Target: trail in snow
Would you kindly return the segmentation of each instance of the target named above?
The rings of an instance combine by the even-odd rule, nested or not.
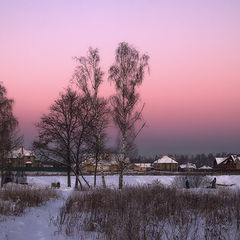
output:
[[[31,208],[27,209],[25,214],[23,216],[15,217],[8,217],[7,220],[0,223],[0,240],[27,240],[25,239],[33,240],[31,239],[38,240],[56,240],[54,239],[62,240],[66,238],[58,234],[54,234],[57,230],[55,226],[51,223],[51,219],[56,217],[58,213],[59,208],[63,205],[67,197],[71,193],[71,189],[66,189],[64,190],[59,190],[60,198],[58,199],[54,199],[49,201],[44,205],[40,207]]]

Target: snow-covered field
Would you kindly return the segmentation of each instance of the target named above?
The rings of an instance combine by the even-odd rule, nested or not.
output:
[[[152,184],[154,181],[158,181],[165,185],[170,185],[175,176],[170,175],[172,176],[124,176],[124,185]],[[35,184],[39,185],[50,186],[52,182],[57,182],[59,181],[61,185],[61,188],[65,189],[67,187],[66,182],[67,179],[66,176],[31,176],[29,177],[28,178],[28,183],[31,184]],[[217,184],[224,184],[228,185],[235,184],[234,188],[235,187],[240,187],[240,175],[223,175],[221,176],[216,176],[217,182]],[[117,187],[118,185],[118,175],[112,175],[110,176],[105,176],[105,180],[108,187]],[[85,176],[86,180],[92,185],[93,185],[93,176]],[[98,186],[101,186],[101,177],[97,175],[97,182]],[[72,186],[74,186],[75,178],[73,177],[71,178]]]
[[[28,239],[41,240],[62,240],[67,238],[61,235],[57,234],[57,229],[52,222],[56,217],[59,209],[64,203],[64,202],[73,189],[66,186],[66,176],[29,176],[28,179],[28,183],[38,186],[50,186],[52,182],[60,182],[62,187],[58,190],[61,197],[57,200],[52,200],[48,202],[43,206],[35,208],[28,209],[25,215],[18,217],[8,217],[0,216],[0,240],[24,240]],[[155,181],[158,181],[166,185],[170,185],[175,176],[124,176],[124,185],[150,184]],[[240,188],[240,176],[236,175],[232,175],[230,176],[226,175],[224,176],[217,176],[217,183],[229,185],[234,184],[233,188]],[[106,176],[105,178],[107,186],[112,187],[117,187],[118,183],[118,175],[111,176]],[[86,176],[87,181],[91,184],[93,184],[93,176]],[[101,178],[100,175],[97,179],[98,186],[101,186]],[[74,186],[74,177],[72,177],[72,186]]]
[[[124,176],[124,185],[130,185],[145,184],[149,184],[157,180],[164,184],[168,185],[171,184],[172,179],[173,180],[174,176]],[[32,176],[28,177],[28,182],[32,184],[39,184],[43,185],[50,186],[51,182],[60,182],[62,188],[66,188],[67,186],[67,181],[66,183],[67,177],[65,176]],[[108,187],[117,187],[118,185],[118,179],[119,179],[118,175],[112,175],[110,176],[105,176],[105,180]],[[91,184],[89,185],[93,185],[93,180],[94,180],[93,176],[85,176],[85,179]],[[101,187],[101,176],[97,176],[97,185]],[[75,177],[71,177],[71,182],[73,187],[75,182]]]

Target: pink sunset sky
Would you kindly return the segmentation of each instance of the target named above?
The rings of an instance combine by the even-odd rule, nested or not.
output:
[[[7,87],[9,97],[14,98],[15,102],[14,111],[19,121],[21,131],[24,135],[25,147],[30,147],[36,133],[34,125],[43,113],[47,113],[49,107],[63,89],[67,87],[71,78],[75,64],[72,57],[77,56],[85,56],[89,46],[96,47],[100,50],[102,66],[105,72],[105,83],[101,90],[103,95],[109,95],[114,92],[107,79],[107,72],[109,67],[114,61],[114,54],[118,43],[124,41],[136,47],[140,52],[150,54],[150,75],[146,75],[144,82],[140,89],[142,102],[146,102],[144,117],[148,125],[139,136],[136,142],[140,154],[153,156],[160,153],[172,154],[179,153],[240,152],[240,1],[204,0],[195,1],[125,0],[119,1],[43,0],[0,0],[0,80]]]

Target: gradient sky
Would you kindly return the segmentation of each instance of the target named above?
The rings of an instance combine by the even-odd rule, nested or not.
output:
[[[148,125],[141,133],[136,141],[139,153],[145,155],[185,153],[233,152],[240,153],[240,1],[226,0],[173,1],[147,0],[94,1],[72,0],[0,0],[0,79],[7,88],[9,96],[15,99],[14,111],[19,120],[21,130],[25,138],[25,146],[29,147],[36,133],[34,125],[39,119],[42,114],[47,112],[50,105],[58,95],[69,83],[75,64],[71,57],[85,55],[89,46],[99,48],[106,81],[102,89],[102,94],[110,95],[112,90],[107,81],[107,73],[109,66],[113,63],[115,50],[119,42],[125,41],[133,45],[142,52],[150,54],[150,75],[146,76],[140,91],[142,100],[146,105],[144,112],[144,117]]]

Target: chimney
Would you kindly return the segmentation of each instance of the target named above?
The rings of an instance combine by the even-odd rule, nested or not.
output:
[[[21,150],[22,155],[23,155],[23,151],[24,149],[22,145]]]

